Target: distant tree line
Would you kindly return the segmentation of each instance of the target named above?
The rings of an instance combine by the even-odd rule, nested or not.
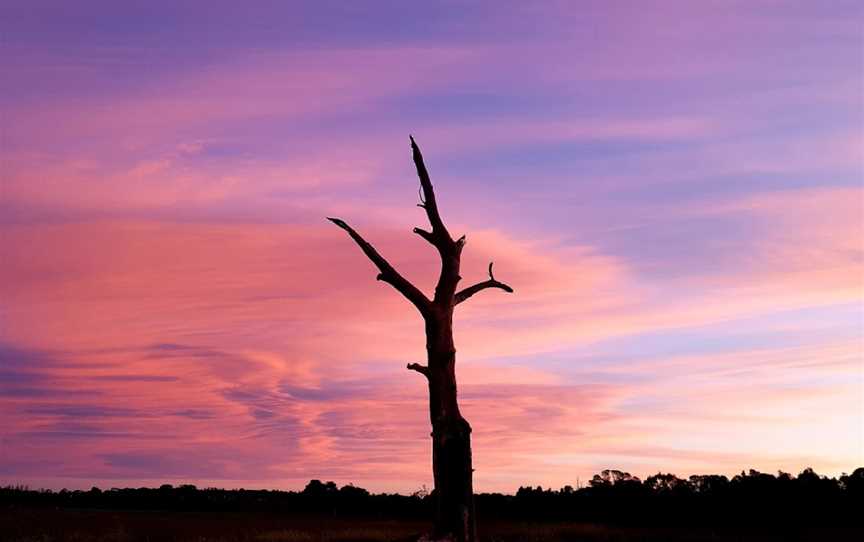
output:
[[[683,479],[671,474],[659,473],[642,480],[625,472],[607,469],[593,477],[586,488],[576,489],[568,486],[556,491],[521,486],[513,498],[491,495],[482,501],[486,507],[518,517],[642,525],[705,525],[758,524],[775,526],[864,525],[860,511],[864,509],[864,468],[858,468],[851,474],[844,474],[837,479],[820,476],[808,467],[796,477],[784,472],[774,475],[751,470],[729,478],[722,475],[696,475]]]
[[[784,472],[774,475],[751,470],[729,478],[722,475],[695,475],[685,479],[669,474],[658,473],[643,480],[622,471],[605,470],[593,477],[586,487],[576,488],[569,486],[556,490],[528,486],[519,488],[515,495],[483,493],[475,497],[480,520],[508,519],[595,522],[631,525],[706,525],[753,524],[798,526],[813,525],[861,525],[864,521],[864,467],[836,478],[821,476],[808,467],[796,477]],[[0,507],[33,507],[261,513],[313,516],[424,519],[429,517],[433,503],[432,495],[420,490],[412,495],[372,494],[363,488],[313,480],[302,491],[199,489],[192,485],[164,485],[158,488],[117,488],[68,491],[34,490],[19,486],[0,487]]]

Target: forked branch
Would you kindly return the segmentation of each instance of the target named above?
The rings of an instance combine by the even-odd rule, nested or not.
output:
[[[466,300],[478,292],[488,288],[496,288],[501,289],[509,293],[513,293],[514,290],[508,285],[498,281],[494,278],[493,271],[493,264],[491,261],[488,268],[489,280],[475,284],[456,293],[454,297],[454,306]]]
[[[436,246],[440,243],[452,244],[453,241],[449,233],[444,225],[439,213],[433,187],[420,150],[413,138],[413,136],[409,136],[411,141],[412,155],[420,182],[422,191],[420,207],[424,208],[432,228],[432,237],[436,242]]]
[[[380,271],[376,279],[388,283],[415,305],[424,316],[428,313],[431,302],[418,288],[396,271],[388,261],[376,251],[377,250],[344,221],[337,218],[328,217],[326,218],[347,232],[352,239],[357,243],[365,254]]]

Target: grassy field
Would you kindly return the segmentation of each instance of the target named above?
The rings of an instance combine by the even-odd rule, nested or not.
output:
[[[415,540],[427,527],[427,523],[404,521],[348,520],[295,518],[258,514],[233,514],[88,510],[22,509],[0,510],[0,539],[4,542],[52,542],[56,541],[105,542],[137,541],[228,542],[375,542]],[[586,524],[551,523],[495,522],[480,525],[480,537],[483,542],[556,542],[570,541],[607,542],[663,542],[703,541],[728,542],[806,541],[841,541],[864,540],[864,531],[828,528],[774,532],[767,530],[736,528],[718,530],[695,528],[633,528]]]

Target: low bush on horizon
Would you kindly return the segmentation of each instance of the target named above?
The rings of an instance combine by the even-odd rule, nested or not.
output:
[[[730,478],[718,475],[692,476],[685,480],[670,474],[658,474],[641,480],[623,471],[607,470],[597,474],[584,489],[567,486],[557,490],[521,486],[514,495],[478,494],[475,499],[482,542],[643,541],[695,541],[864,540],[864,523],[859,512],[864,508],[864,467],[848,475],[830,479],[805,468],[797,477],[782,472],[775,476],[752,470]],[[375,542],[416,540],[428,527],[435,495],[372,494],[362,488],[312,480],[303,491],[199,489],[191,485],[80,491],[31,490],[24,487],[0,487],[0,540],[14,542],[86,542],[174,540],[180,542]]]

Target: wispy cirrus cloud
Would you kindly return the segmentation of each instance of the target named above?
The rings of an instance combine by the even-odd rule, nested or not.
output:
[[[430,482],[425,383],[403,367],[424,357],[422,326],[414,310],[384,283],[353,243],[323,220],[333,214],[349,220],[409,278],[431,293],[437,256],[409,231],[422,217],[405,136],[413,132],[422,143],[450,230],[468,234],[463,283],[484,280],[489,261],[517,293],[484,292],[459,307],[456,323],[462,407],[474,427],[477,489],[510,491],[524,483],[558,486],[612,465],[638,474],[815,468],[833,473],[853,469],[861,455],[861,338],[862,251],[860,83],[857,79],[860,7],[844,6],[729,7],[679,2],[625,12],[605,3],[469,7],[458,15],[430,8],[420,20],[382,8],[270,6],[251,10],[211,2],[206,26],[192,5],[154,5],[147,13],[113,4],[47,12],[37,5],[9,8],[8,56],[1,61],[10,82],[0,101],[5,121],[0,202],[0,466],[1,480],[57,487],[190,481],[202,485],[298,487],[311,477],[358,483],[372,489],[410,491]]]
[[[421,355],[422,335],[412,309],[395,293],[371,280],[372,269],[355,247],[325,227],[300,230],[293,226],[176,224],[100,222],[8,230],[22,237],[8,244],[7,284],[17,284],[7,295],[17,309],[12,335],[29,343],[74,347],[61,357],[10,349],[17,366],[29,366],[26,379],[47,375],[42,392],[6,401],[31,422],[17,434],[32,441],[87,441],[89,450],[127,448],[134,459],[182,426],[195,453],[245,442],[243,457],[256,457],[269,478],[290,481],[301,472],[334,473],[385,486],[403,478],[423,479],[425,470],[410,457],[388,466],[390,474],[362,474],[343,465],[366,456],[370,467],[402,448],[424,453],[423,384],[402,367]],[[516,298],[490,293],[465,305],[458,321],[464,408],[477,427],[477,447],[489,450],[488,473],[477,478],[493,487],[514,480],[507,470],[521,466],[547,482],[555,471],[542,457],[566,449],[588,450],[572,457],[586,470],[597,464],[590,450],[604,442],[647,438],[632,433],[634,424],[665,426],[678,419],[667,439],[692,423],[740,429],[775,422],[788,440],[790,428],[813,427],[793,413],[769,420],[733,410],[718,419],[714,402],[696,406],[706,396],[730,397],[728,388],[747,372],[749,385],[734,392],[741,405],[773,404],[778,413],[806,397],[825,408],[845,400],[854,406],[854,386],[820,399],[814,384],[797,384],[807,372],[806,358],[821,355],[829,374],[839,375],[821,344],[802,356],[794,351],[735,353],[715,359],[662,357],[637,363],[612,357],[601,367],[588,363],[588,374],[562,372],[559,362],[543,361],[556,352],[653,333],[672,334],[794,308],[855,301],[856,289],[854,239],[846,250],[823,250],[815,261],[800,260],[792,247],[807,243],[823,247],[856,224],[855,209],[818,228],[818,209],[853,200],[844,193],[766,196],[705,208],[704,213],[757,213],[767,223],[758,240],[779,249],[746,252],[765,256],[731,274],[693,269],[684,282],[693,293],[681,303],[658,296],[658,284],[645,283],[624,259],[610,257],[588,247],[573,248],[552,240],[519,241],[489,230],[472,235],[466,255],[466,283],[482,277],[486,261],[494,257],[509,281],[520,286]],[[408,234],[374,228],[369,235],[413,278],[431,284],[428,248]],[[685,410],[652,409],[653,396],[669,397],[668,384],[651,384],[661,375],[700,390],[679,399],[689,405]],[[823,283],[794,282],[811,268],[840,270],[830,281],[831,298]],[[105,462],[112,477],[134,476],[153,462],[127,463]],[[730,305],[727,297],[693,286],[705,283],[721,292],[749,288],[758,294]],[[840,360],[854,380],[856,343],[852,341]],[[777,385],[804,385],[796,395],[765,393]],[[219,471],[218,479],[248,479],[238,468]],[[189,477],[210,477],[216,471],[191,469]],[[753,369],[765,375],[761,388],[753,385]],[[47,287],[57,287],[55,301],[45,304]],[[764,457],[763,465],[788,465],[779,458]],[[389,329],[387,349],[381,349],[380,330]],[[575,356],[568,366],[578,367],[588,360]],[[276,452],[290,442],[292,457]],[[69,311],[75,316],[75,327],[61,316]],[[125,430],[132,416],[140,432]],[[774,383],[778,369],[790,373]],[[55,389],[66,402],[51,401]],[[513,359],[502,366],[500,356]]]

